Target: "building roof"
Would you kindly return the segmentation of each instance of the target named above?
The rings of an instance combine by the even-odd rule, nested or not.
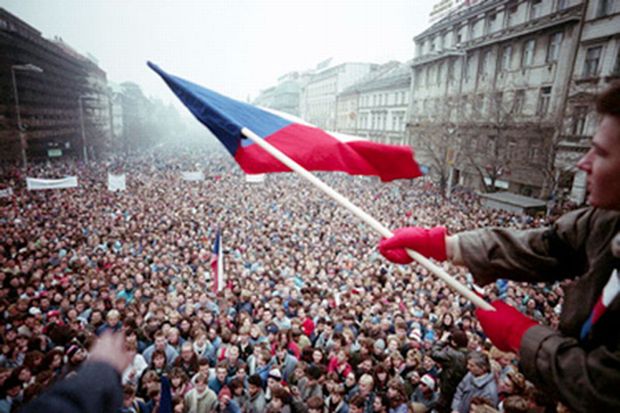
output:
[[[396,61],[392,61],[383,65],[363,78],[358,82],[344,90],[340,95],[345,95],[369,91],[383,89],[400,84],[405,85],[410,84],[411,74],[410,62],[402,63]]]

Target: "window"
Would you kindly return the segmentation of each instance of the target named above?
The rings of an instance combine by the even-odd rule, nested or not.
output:
[[[551,34],[549,38],[549,42],[547,52],[547,56],[546,60],[548,64],[549,63],[555,62],[558,60],[562,38],[562,32],[558,32]]]
[[[511,7],[508,11],[507,20],[507,26],[511,26],[516,24],[516,18],[517,14],[518,6],[513,6],[515,7]]]
[[[548,112],[550,99],[551,95],[551,87],[544,87],[540,89],[539,102],[538,100],[537,114],[541,116],[545,116]]]
[[[524,107],[525,95],[525,90],[516,90],[515,93],[513,105],[514,113],[518,114],[522,113]]]
[[[599,66],[602,49],[602,46],[595,47],[587,48],[583,75],[585,77],[595,77],[598,73]]]
[[[533,145],[529,147],[529,151],[528,156],[530,160],[535,162],[539,160],[540,156],[540,145]]]
[[[541,16],[542,6],[542,0],[535,0],[531,2],[530,13],[530,19],[535,19]]]
[[[585,128],[587,115],[588,111],[588,106],[581,105],[579,106],[575,106],[573,111],[572,124],[571,131],[572,135],[584,135]]]
[[[449,83],[453,82],[454,78],[454,60],[450,60],[448,61],[447,72],[447,78]]]
[[[471,72],[473,68],[473,57],[472,55],[468,55],[466,59],[465,76],[465,80],[469,80],[471,76]]]
[[[507,45],[509,46],[505,46],[502,50],[501,59],[501,70],[510,70],[511,66],[512,50],[512,45]]]
[[[615,64],[613,70],[612,75],[616,75],[616,76],[620,75],[620,49],[619,47],[617,54]]]
[[[568,0],[557,0],[557,5],[556,9],[559,11],[564,10],[568,5]]]
[[[479,71],[480,75],[485,76],[490,72],[491,52],[490,50],[486,50],[482,52],[482,60],[480,65],[480,69]]]
[[[497,14],[495,13],[493,13],[489,15],[486,23],[486,33],[488,34],[492,32],[494,28],[495,23],[497,19]]]
[[[442,71],[443,63],[439,63],[436,68],[436,76],[435,83],[438,85],[442,84],[441,83],[441,75]]]
[[[516,142],[512,141],[508,143],[507,152],[507,159],[512,160],[516,160],[518,159],[517,146]]]
[[[612,0],[599,0],[598,3],[596,15],[597,18],[606,16],[610,14],[611,10]]]
[[[502,108],[503,98],[503,92],[496,92],[493,97],[493,102],[494,110],[500,109]]]
[[[526,67],[532,65],[534,61],[535,43],[536,43],[535,39],[530,39],[525,42],[523,46],[522,61],[522,67]]]

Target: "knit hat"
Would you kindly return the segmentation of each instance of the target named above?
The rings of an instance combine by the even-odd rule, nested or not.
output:
[[[220,391],[218,395],[218,399],[222,400],[221,399],[226,396],[230,399],[232,398],[232,394],[230,389],[226,386],[224,386]]]
[[[435,381],[432,376],[428,375],[430,374],[425,374],[420,380],[420,382],[425,384],[431,391],[434,391],[435,387]]]
[[[279,369],[275,368],[277,369],[272,369],[269,373],[268,378],[271,378],[277,381],[281,381],[282,379],[282,375]]]

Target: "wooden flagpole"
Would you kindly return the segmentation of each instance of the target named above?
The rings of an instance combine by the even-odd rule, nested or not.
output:
[[[388,238],[392,236],[392,232],[373,217],[368,214],[345,197],[336,191],[272,145],[261,138],[249,129],[244,127],[240,130],[243,135],[258,145],[284,164],[310,182],[352,213],[370,226],[383,237]],[[408,249],[406,250],[410,257],[443,281],[451,288],[459,294],[468,299],[478,307],[487,310],[495,310],[492,306],[470,289],[451,276],[440,267],[436,265],[424,256],[413,250]]]

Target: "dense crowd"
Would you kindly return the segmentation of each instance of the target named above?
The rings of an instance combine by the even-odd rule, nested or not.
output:
[[[124,331],[128,348],[136,354],[122,377],[124,392],[123,412],[158,412],[161,375],[170,378],[175,412],[418,412],[555,411],[558,407],[522,377],[515,354],[500,352],[486,340],[473,315],[473,306],[417,265],[397,266],[386,261],[375,249],[380,236],[294,174],[270,174],[264,183],[250,184],[229,158],[196,151],[182,154],[158,153],[83,164],[69,161],[30,166],[27,175],[44,178],[78,175],[78,189],[27,191],[24,187],[24,171],[6,166],[2,171],[2,183],[13,188],[13,196],[0,199],[0,340],[0,413],[15,411],[55,382],[73,374],[86,359],[94,338],[106,331]],[[476,194],[457,189],[449,200],[444,199],[427,178],[385,184],[374,178],[319,173],[325,181],[388,227],[445,225],[451,233],[486,226],[529,228],[548,224],[554,218],[532,217],[482,208]],[[544,324],[556,326],[562,300],[559,285],[529,285],[500,281],[484,290],[489,300],[499,297]],[[215,294],[211,265],[213,241],[219,228],[222,232],[226,289]],[[106,189],[106,172],[127,173],[127,191],[111,192]],[[444,262],[443,267],[463,283],[472,285],[468,270]],[[181,181],[180,171],[203,169],[208,178],[201,182]]]

